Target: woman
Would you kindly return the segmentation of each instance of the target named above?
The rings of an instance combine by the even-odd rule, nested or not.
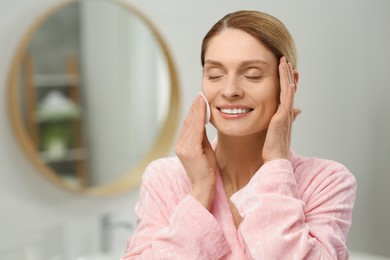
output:
[[[200,94],[196,97],[184,123],[176,148],[177,157],[160,159],[151,163],[145,172],[136,211],[139,224],[122,259],[336,259],[349,259],[346,244],[347,234],[351,224],[352,210],[355,198],[356,184],[354,177],[344,166],[336,162],[322,159],[301,157],[290,149],[290,142],[292,123],[300,111],[292,106],[299,76],[296,67],[296,52],[294,42],[288,31],[280,21],[270,15],[255,11],[238,11],[225,16],[213,26],[203,40],[201,56],[203,71],[202,91],[210,104],[212,125],[217,129],[217,138],[210,144],[205,131],[206,103]]]

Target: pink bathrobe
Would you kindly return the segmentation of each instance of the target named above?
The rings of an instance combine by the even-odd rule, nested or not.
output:
[[[236,228],[224,190],[221,175],[217,174],[216,191],[210,212],[204,208],[195,198],[190,195],[191,187],[190,181],[180,161],[176,157],[156,160],[149,165],[144,174],[139,200],[135,209],[138,220],[138,226],[133,236],[129,239],[127,251],[121,260],[138,259],[216,260],[221,259],[241,260],[250,259],[263,259],[267,260],[280,259],[348,259],[349,255],[346,245],[347,234],[351,224],[352,211],[356,193],[356,182],[354,176],[342,165],[337,162],[315,158],[303,158],[292,151],[289,160],[282,159],[270,161],[261,167],[246,186],[234,194],[230,199],[235,205],[243,219],[238,229]]]

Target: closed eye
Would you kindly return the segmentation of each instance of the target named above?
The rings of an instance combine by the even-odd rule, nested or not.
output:
[[[249,67],[244,70],[243,77],[249,80],[256,81],[262,79],[263,76],[261,70],[256,67]]]
[[[208,79],[211,80],[217,80],[223,77],[222,75],[208,75]]]
[[[207,79],[211,81],[213,81],[221,79],[225,74],[222,68],[218,67],[212,67],[206,66],[205,71],[204,69],[204,74]]]
[[[243,76],[246,78],[250,80],[259,80],[263,77],[261,76]]]

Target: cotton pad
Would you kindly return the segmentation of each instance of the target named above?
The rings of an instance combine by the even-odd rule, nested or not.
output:
[[[202,92],[200,92],[201,95],[204,99],[206,103],[206,115],[205,124],[207,124],[209,122],[210,118],[211,115],[209,114],[211,113],[210,110],[210,106],[206,98]]]

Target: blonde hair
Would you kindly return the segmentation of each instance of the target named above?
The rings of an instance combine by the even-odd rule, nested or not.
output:
[[[287,60],[291,62],[295,69],[297,66],[297,54],[294,40],[285,25],[278,19],[268,14],[257,11],[249,11],[243,10],[235,12],[226,15],[215,24],[207,33],[202,42],[201,53],[201,58],[202,68],[204,64],[205,53],[210,39],[218,34],[223,30],[227,28],[239,29],[249,34],[259,41],[275,55],[277,62],[283,56],[285,56]]]

